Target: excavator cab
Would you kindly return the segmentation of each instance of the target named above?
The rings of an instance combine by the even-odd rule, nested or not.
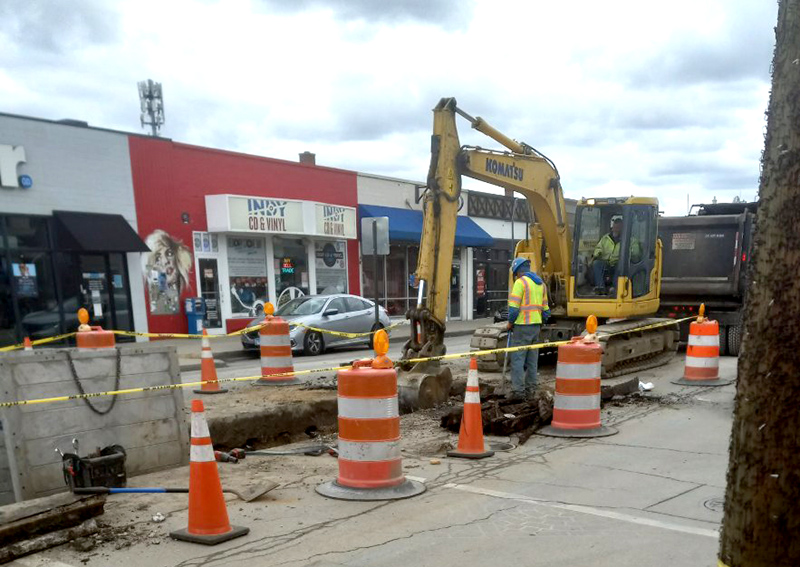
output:
[[[657,305],[659,288],[660,252],[657,234],[658,200],[653,198],[630,197],[624,198],[583,199],[577,204],[573,242],[572,275],[570,279],[570,313],[595,309],[597,304],[606,305],[596,314],[608,317],[626,317],[641,313],[652,313],[652,304]]]

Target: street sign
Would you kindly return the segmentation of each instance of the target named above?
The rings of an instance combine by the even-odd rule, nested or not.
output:
[[[375,254],[384,256],[389,254],[389,221],[388,217],[366,217],[361,219],[361,233],[362,255],[371,255]],[[373,236],[377,237],[373,240]]]

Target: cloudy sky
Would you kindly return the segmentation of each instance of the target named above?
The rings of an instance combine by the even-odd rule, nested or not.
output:
[[[0,0],[0,111],[54,119],[84,119],[94,126],[141,132],[136,82],[149,77],[163,84],[167,122],[161,134],[179,141],[292,160],[303,150],[316,152],[318,164],[420,181],[427,175],[432,108],[441,97],[453,95],[468,113],[481,116],[507,135],[535,146],[557,163],[567,197],[637,194],[658,196],[667,214],[684,214],[686,203],[756,197],[777,12],[777,0],[673,0],[665,2],[574,0],[570,2],[531,0],[187,0],[120,2],[101,0]],[[492,147],[493,142],[462,124],[461,142]]]

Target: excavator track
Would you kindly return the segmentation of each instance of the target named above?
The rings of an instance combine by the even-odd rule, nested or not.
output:
[[[610,323],[599,326],[597,331],[598,339],[603,346],[602,378],[610,378],[660,366],[666,364],[673,358],[678,346],[679,332],[677,325],[640,330],[636,329],[668,321],[667,319],[647,318]],[[488,350],[506,347],[508,334],[505,322],[479,327],[473,335],[470,345],[473,350]],[[540,341],[546,342],[563,340],[578,334],[584,324],[582,320],[561,319],[547,324],[542,329]],[[495,372],[502,371],[505,353],[498,353],[493,356],[478,357],[478,371]],[[554,351],[554,349],[542,349],[542,352]]]

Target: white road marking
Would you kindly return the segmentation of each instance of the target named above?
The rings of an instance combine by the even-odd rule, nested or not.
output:
[[[518,501],[541,506],[565,510],[612,519],[625,522],[663,529],[717,539],[719,535],[718,531],[714,530],[699,528],[630,515],[581,505],[559,503],[542,501],[523,495],[510,493],[470,486],[448,483],[443,487],[504,499]]]
[[[428,480],[426,478],[408,475],[405,475],[405,478],[414,481],[424,483]]]

